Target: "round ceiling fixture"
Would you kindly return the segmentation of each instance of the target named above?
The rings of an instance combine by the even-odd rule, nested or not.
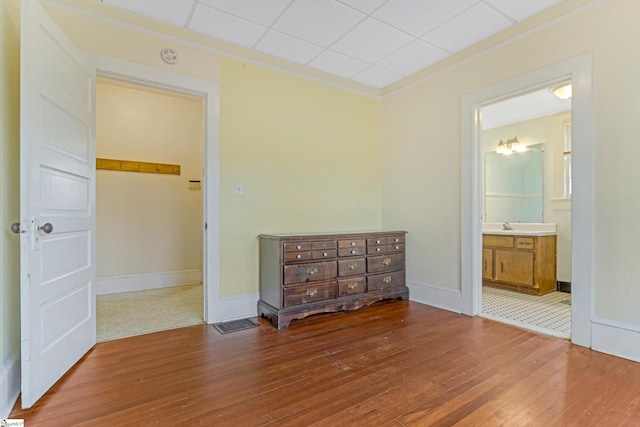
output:
[[[177,51],[176,53],[173,49],[167,48],[163,48],[161,51],[161,57],[164,62],[171,65],[175,64],[177,62],[178,58]]]

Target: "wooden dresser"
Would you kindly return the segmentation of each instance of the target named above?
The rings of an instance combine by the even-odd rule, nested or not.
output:
[[[542,295],[556,290],[556,235],[541,236],[521,235],[501,235],[483,234],[482,267],[483,284],[512,289],[520,292],[538,295]]]
[[[258,303],[258,314],[270,320],[273,325],[279,329],[287,328],[290,322],[313,314],[357,309],[384,299],[408,299],[409,293],[405,280],[405,231],[360,233],[292,235],[260,235],[260,299]]]

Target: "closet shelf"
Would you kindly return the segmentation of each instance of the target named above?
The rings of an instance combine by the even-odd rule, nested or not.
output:
[[[96,169],[110,170],[136,172],[166,174],[181,175],[180,166],[181,165],[155,163],[123,160],[100,158],[96,158]]]

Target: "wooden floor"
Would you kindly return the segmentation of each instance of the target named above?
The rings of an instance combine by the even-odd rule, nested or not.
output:
[[[596,425],[609,426],[640,425],[640,364],[577,347],[566,341],[529,332],[481,318],[471,318],[411,302],[391,302],[353,312],[325,315],[292,323],[289,330],[277,331],[264,321],[260,327],[221,336],[212,326],[200,325],[98,344],[29,411],[13,410],[11,418],[25,418],[25,426],[248,426],[397,426],[434,425],[533,426]]]

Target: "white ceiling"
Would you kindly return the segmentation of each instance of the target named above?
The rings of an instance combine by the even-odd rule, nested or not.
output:
[[[558,3],[563,0],[123,0],[97,0],[110,5],[281,58],[377,88],[383,88],[509,27]]]
[[[484,130],[507,125],[559,113],[565,112],[571,110],[571,99],[564,100],[560,99],[553,94],[551,88],[547,88],[542,90],[494,103],[482,108],[482,127]]]

